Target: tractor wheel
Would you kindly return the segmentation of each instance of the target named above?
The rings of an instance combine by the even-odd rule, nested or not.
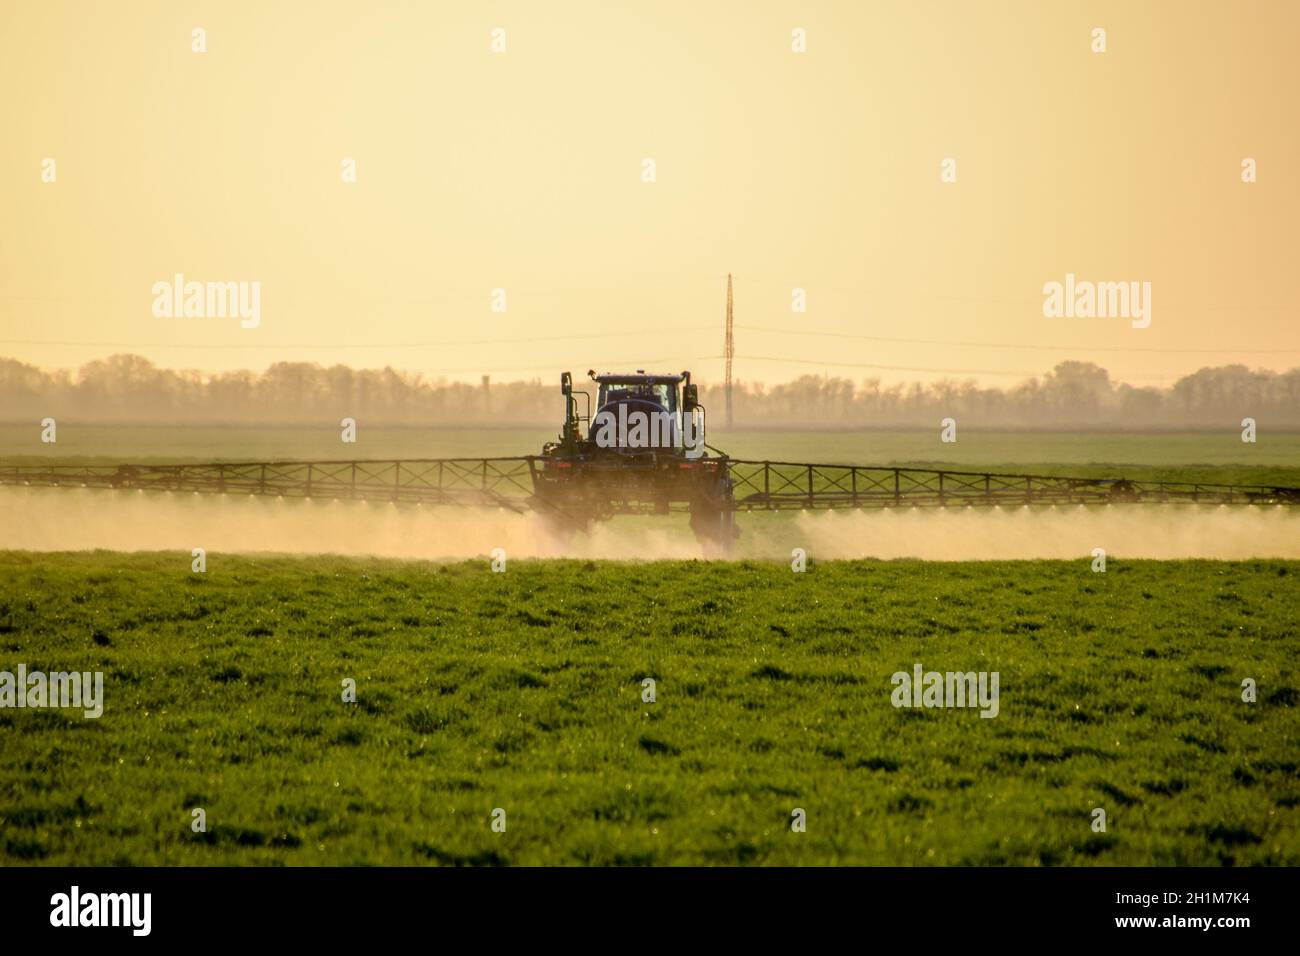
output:
[[[534,499],[534,510],[539,515],[544,532],[560,546],[567,547],[578,533],[589,534],[592,522],[591,517],[580,512],[575,501],[568,501],[562,506],[555,502],[544,499]]]
[[[735,527],[734,512],[729,509],[714,508],[693,507],[690,514],[690,525],[707,558],[725,558],[730,552],[738,533]]]
[[[690,515],[690,525],[707,558],[724,558],[729,555],[739,532],[735,524],[735,513],[732,507],[732,496],[730,482],[720,482],[714,493],[691,502]]]

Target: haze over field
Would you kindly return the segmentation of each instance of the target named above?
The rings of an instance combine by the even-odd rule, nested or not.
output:
[[[702,552],[681,518],[620,519],[595,525],[591,534],[560,540],[550,534],[540,516],[478,509],[421,508],[324,500],[310,502],[244,497],[0,487],[0,548],[39,551],[115,550],[126,551],[189,550],[202,545],[210,554],[260,552],[361,555],[429,559],[481,558],[502,547],[511,558],[580,558],[632,560],[697,559]],[[838,513],[746,514],[734,557],[789,561],[792,547],[803,547],[813,560],[914,557],[929,560],[1091,559],[1092,548],[1104,547],[1110,557],[1169,559],[1300,558],[1300,513],[1281,507],[1129,506],[1104,507],[897,509]]]

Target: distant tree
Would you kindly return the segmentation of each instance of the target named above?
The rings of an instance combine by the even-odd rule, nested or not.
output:
[[[119,354],[85,364],[75,374],[0,358],[0,417],[7,421],[28,421],[48,415],[90,422],[319,424],[348,416],[362,418],[369,424],[438,425],[472,424],[557,426],[563,409],[555,382],[536,379],[493,384],[493,408],[485,406],[481,385],[432,379],[390,368],[359,370],[342,364],[324,368],[312,362],[278,362],[259,373],[244,370],[207,374],[192,370],[161,370],[139,355]],[[1016,426],[1065,427],[1106,423],[1127,427],[1173,424],[1220,428],[1252,416],[1273,427],[1300,427],[1300,367],[1281,374],[1234,365],[1200,369],[1164,390],[1113,383],[1107,370],[1090,362],[1066,361],[1044,374],[1004,389],[983,387],[972,380],[944,379],[925,386],[916,381],[885,386],[875,377],[856,384],[842,377],[807,375],[777,385],[737,381],[733,394],[738,426],[829,427],[929,426],[950,415],[973,427]],[[726,398],[718,384],[698,383],[714,429]],[[595,398],[591,382],[576,386]]]

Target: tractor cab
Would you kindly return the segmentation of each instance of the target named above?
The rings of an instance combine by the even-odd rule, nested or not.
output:
[[[596,411],[589,424],[588,439],[600,450],[613,449],[625,455],[658,451],[672,453],[681,448],[684,405],[681,393],[683,382],[693,394],[688,372],[672,375],[655,375],[639,370],[634,374],[589,374],[598,387]]]
[[[675,376],[655,376],[639,372],[635,375],[612,375],[592,376],[599,386],[596,405],[598,413],[607,409],[616,410],[621,405],[626,404],[652,411],[674,414],[679,410],[678,385],[688,373]]]
[[[552,445],[549,453],[576,454],[597,454],[610,450],[623,454],[664,451],[679,454],[683,446],[683,419],[694,415],[699,407],[697,387],[690,382],[690,372],[675,374],[651,374],[642,369],[630,374],[597,374],[590,369],[588,375],[597,386],[594,414],[588,391],[574,390],[570,372],[563,373],[561,385],[566,404],[565,424],[559,442]],[[584,399],[583,415],[579,409],[579,398]]]

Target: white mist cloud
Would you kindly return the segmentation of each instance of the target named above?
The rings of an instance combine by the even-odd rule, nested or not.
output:
[[[375,503],[65,489],[0,488],[0,548],[38,551],[107,549],[122,551],[206,549],[211,552],[326,553],[424,559],[480,557],[500,546],[511,558],[690,559],[702,556],[682,517],[614,520],[566,542],[554,538],[538,515],[469,509],[412,507]],[[1113,558],[1300,558],[1300,509],[1265,507],[1118,505],[1098,508],[1001,509],[951,508],[738,515],[742,535],[733,556],[788,561],[792,547],[804,547],[813,559],[913,557],[932,560],[1082,559],[1100,546]]]

